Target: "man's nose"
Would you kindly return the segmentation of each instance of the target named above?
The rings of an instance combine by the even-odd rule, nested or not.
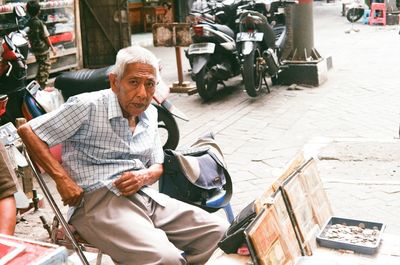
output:
[[[147,91],[145,86],[145,82],[140,82],[137,94],[139,96],[142,98],[146,98],[147,96]]]

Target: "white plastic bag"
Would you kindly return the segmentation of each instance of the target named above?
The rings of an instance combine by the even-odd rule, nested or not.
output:
[[[56,89],[55,89],[51,91],[42,90],[38,90],[35,95],[35,98],[38,102],[44,109],[46,112],[50,112],[54,110],[64,103],[64,100],[60,91]]]

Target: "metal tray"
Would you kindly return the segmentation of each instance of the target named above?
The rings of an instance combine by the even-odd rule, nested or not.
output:
[[[380,244],[385,225],[382,223],[366,221],[336,217],[332,217],[326,224],[321,231],[317,236],[317,241],[320,246],[337,249],[350,250],[359,253],[372,255],[372,254],[376,253]],[[325,232],[329,229],[331,225],[338,224],[345,224],[348,226],[359,226],[362,222],[365,226],[365,228],[373,229],[375,226],[379,231],[376,242],[375,242],[369,246],[364,246],[364,245],[345,242],[325,237]]]

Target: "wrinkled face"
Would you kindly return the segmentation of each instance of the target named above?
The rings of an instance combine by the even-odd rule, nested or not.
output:
[[[124,116],[126,118],[136,117],[146,110],[150,103],[155,92],[156,86],[156,71],[151,65],[142,63],[132,63],[127,65],[125,71],[120,81],[115,74],[110,74],[109,77],[112,91],[116,94]]]

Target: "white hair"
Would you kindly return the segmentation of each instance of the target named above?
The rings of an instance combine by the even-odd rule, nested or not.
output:
[[[155,70],[156,76],[156,80],[159,81],[159,61],[155,55],[150,51],[140,46],[134,45],[135,46],[130,46],[122,49],[117,53],[115,65],[112,68],[110,72],[116,75],[118,80],[122,78],[127,65],[133,63],[141,63],[151,65]]]

